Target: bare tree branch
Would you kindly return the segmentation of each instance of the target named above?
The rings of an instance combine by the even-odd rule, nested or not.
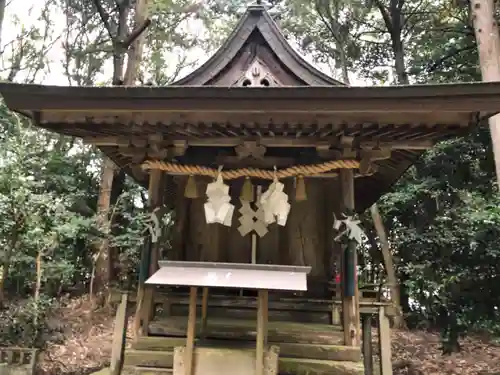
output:
[[[93,3],[96,8],[99,15],[112,41],[114,41],[116,37],[113,33],[113,30],[111,25],[109,21],[110,16],[106,12],[102,6],[101,1],[102,0],[92,0]]]

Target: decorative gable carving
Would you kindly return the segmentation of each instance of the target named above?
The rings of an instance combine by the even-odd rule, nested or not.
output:
[[[255,59],[250,65],[244,74],[239,78],[235,84],[236,86],[253,87],[263,87],[282,86],[282,83],[277,79],[276,79],[264,63],[258,59]]]
[[[291,47],[276,23],[263,6],[257,4],[249,7],[231,34],[230,38],[222,45],[216,53],[199,68],[187,76],[171,84],[174,85],[184,85],[199,86],[203,85],[218,86],[228,86],[239,85],[261,87],[280,85],[285,86],[303,86],[344,85],[344,84],[328,76],[309,64]],[[266,62],[274,76],[266,74],[269,69],[254,71],[259,76],[253,76],[251,68],[244,78],[239,79],[242,66],[246,67],[247,59],[243,65],[240,58],[243,51],[248,45],[257,46],[264,46],[269,52],[275,62],[271,63],[261,56],[260,62],[252,61],[258,68],[262,68],[262,61]],[[286,71],[283,75],[278,75],[277,70]],[[239,74],[233,75],[237,70]]]

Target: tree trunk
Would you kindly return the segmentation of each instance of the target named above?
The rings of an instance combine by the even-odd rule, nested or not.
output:
[[[481,72],[483,81],[491,82],[492,81],[500,81],[500,38],[498,25],[495,16],[495,0],[471,0],[471,15],[478,47]],[[496,115],[489,119],[490,130],[492,141],[497,179],[497,181],[500,185],[500,115]]]
[[[101,174],[101,182],[98,201],[98,224],[104,235],[95,248],[96,256],[94,270],[95,274],[91,281],[90,294],[95,304],[100,305],[104,303],[104,297],[110,282],[111,269],[112,265],[112,258],[109,247],[109,232],[111,225],[108,217],[111,204],[111,192],[116,166],[107,156],[104,156]],[[127,34],[127,17],[130,10],[126,4],[122,4],[117,7],[119,16],[117,21],[118,25],[116,35],[109,25],[109,14],[106,14],[102,6],[101,0],[94,0],[94,4],[112,40],[113,48],[113,72],[112,83],[117,86],[121,83],[123,75],[123,65],[124,55],[126,51],[120,43],[124,40]]]
[[[348,85],[350,84],[349,74],[348,63],[346,53],[344,49],[339,49],[340,55],[340,60],[342,72],[342,75],[344,83]],[[345,45],[341,48],[346,48]]]
[[[404,48],[403,43],[401,39],[401,32],[396,32],[392,37],[391,35],[392,41],[392,45],[394,56],[395,68],[397,79],[398,84],[402,84],[406,85],[409,84],[408,76],[406,71],[405,58]]]
[[[1,45],[2,37],[3,23],[4,19],[5,11],[7,0],[0,0],[0,47]]]
[[[110,196],[110,206],[115,206],[118,202],[120,197],[124,191],[126,175],[124,171],[120,169],[115,169],[115,173],[113,179]],[[109,273],[110,287],[112,287],[112,283],[119,279],[120,274],[119,253],[119,249],[115,247],[109,247],[109,267],[110,265]],[[121,233],[120,232],[127,224],[120,212],[114,211],[113,215],[108,219],[111,220],[110,227],[110,236],[115,236]]]
[[[108,30],[113,43],[113,74],[112,81],[114,85],[133,85],[137,74],[144,42],[143,32],[148,10],[148,0],[138,0],[136,4],[135,23],[135,29],[129,35],[127,24],[128,18],[131,8],[128,4],[123,3],[118,6],[118,25],[116,35],[109,26],[108,17],[104,12],[100,0],[94,0],[95,5],[105,26]],[[103,296],[111,281],[110,277],[113,273],[113,259],[112,252],[109,247],[109,233],[111,226],[108,215],[112,203],[111,194],[116,167],[110,159],[105,156],[103,164],[102,175],[98,206],[99,223],[102,228],[106,228],[106,236],[101,241],[97,249],[97,255],[94,280],[95,288],[90,288]],[[125,80],[123,80],[124,57],[128,50],[129,55]],[[143,25],[140,32],[136,32],[143,24]]]
[[[18,244],[19,236],[19,232],[22,226],[22,220],[18,216],[15,221],[15,224],[11,231],[10,237],[7,243],[7,247],[1,264],[0,265],[0,308],[5,301],[5,283],[8,278],[12,256]]]
[[[36,261],[36,282],[34,292],[34,297],[35,303],[38,303],[41,293],[42,272],[42,266],[43,250],[39,250],[37,254]]]
[[[390,0],[388,6],[380,0],[373,0],[380,12],[387,30],[391,38],[391,44],[394,56],[394,65],[398,84],[409,84],[408,77],[406,71],[404,44],[402,39],[403,23],[403,19],[404,15],[402,9],[404,5],[404,2],[397,0]]]
[[[370,210],[372,218],[377,235],[379,239],[388,281],[390,285],[391,297],[394,305],[399,313],[394,319],[394,324],[395,328],[402,328],[404,325],[404,320],[401,309],[400,300],[400,293],[395,270],[388,240],[383,221],[376,204],[373,204]]]
[[[131,44],[128,53],[128,57],[127,66],[124,79],[124,84],[128,86],[135,85],[139,71],[139,66],[141,62],[145,40],[145,33],[140,33]],[[147,22],[149,9],[149,0],[138,0],[136,4],[134,26],[135,29],[139,28]]]
[[[98,226],[102,233],[102,237],[96,247],[95,270],[95,276],[91,282],[91,297],[97,305],[101,305],[104,300],[104,296],[109,285],[111,270],[111,258],[109,252],[109,229],[110,231],[109,215],[111,192],[115,170],[115,166],[111,159],[104,157],[103,167],[102,168],[100,188],[98,202]]]

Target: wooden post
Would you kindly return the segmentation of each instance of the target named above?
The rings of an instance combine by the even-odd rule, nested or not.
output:
[[[111,355],[110,368],[110,375],[119,375],[122,369],[125,349],[126,340],[127,324],[127,308],[128,296],[125,292],[122,296],[121,302],[117,310],[114,326],[114,329]]]
[[[378,322],[379,341],[380,361],[380,375],[393,375],[392,366],[391,336],[389,319],[386,314],[385,307],[379,307]]]
[[[202,314],[201,319],[201,332],[200,337],[205,338],[206,335],[207,325],[208,305],[209,289],[208,287],[204,287],[202,291],[203,292],[202,296],[202,300],[201,313]]]
[[[341,322],[339,307],[336,303],[332,303],[331,322],[332,325],[335,325],[337,326],[342,323]]]
[[[193,365],[194,339],[195,341],[196,325],[197,289],[197,287],[190,287],[189,311],[187,329],[187,334],[185,356],[185,375],[192,375]]]
[[[157,270],[158,266],[160,243],[152,243],[150,239],[143,248],[141,256],[141,272],[139,280],[135,321],[134,327],[136,335],[147,335],[149,323],[153,316],[154,312],[154,286],[145,286],[145,280]],[[160,170],[151,170],[150,173],[148,195],[149,207],[151,212],[161,205],[161,193],[163,172]]]
[[[268,304],[268,290],[258,290],[258,297],[257,326],[256,349],[256,375],[264,375],[264,354],[266,349],[267,337]]]
[[[344,256],[342,277],[343,287],[343,299],[342,303],[343,315],[344,339],[345,345],[352,346],[360,346],[360,329],[359,306],[359,299],[356,273],[357,265],[356,242],[350,239],[343,254]],[[346,214],[350,215],[354,213],[354,174],[352,169],[340,169],[340,175],[341,187],[343,199],[343,208]]]
[[[365,371],[365,375],[373,375],[373,359],[372,336],[372,315],[365,315],[362,321],[363,325],[362,336],[362,348],[364,364]]]
[[[483,81],[491,82],[494,81],[500,81],[500,38],[498,24],[495,15],[495,0],[471,0],[471,15],[478,47],[481,72]],[[495,115],[489,119],[489,124],[492,141],[495,163],[497,177],[497,181],[500,185],[500,115]]]

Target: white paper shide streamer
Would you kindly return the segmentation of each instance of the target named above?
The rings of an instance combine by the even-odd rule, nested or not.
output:
[[[151,242],[153,243],[157,243],[160,237],[161,237],[162,231],[160,220],[157,214],[159,213],[160,207],[156,207],[151,213],[149,218],[149,222],[146,225],[150,233],[151,237]]]
[[[264,214],[264,221],[267,225],[276,222],[279,226],[285,226],[290,209],[290,205],[288,202],[288,197],[286,193],[284,193],[284,184],[280,183],[275,174],[274,180],[267,191],[260,196],[260,204]]]
[[[229,227],[231,226],[234,209],[234,205],[230,203],[229,186],[224,183],[221,174],[221,168],[219,168],[219,173],[215,181],[207,185],[206,196],[207,194],[207,201],[204,205],[205,217],[207,223],[219,223]]]
[[[334,221],[333,228],[339,232],[342,223],[345,227],[344,231],[339,234],[335,239],[337,242],[343,235],[347,235],[349,239],[355,240],[358,244],[362,244],[362,240],[365,235],[364,231],[362,229],[359,225],[361,220],[355,220],[350,216],[343,214],[344,219],[337,219],[334,213]]]

